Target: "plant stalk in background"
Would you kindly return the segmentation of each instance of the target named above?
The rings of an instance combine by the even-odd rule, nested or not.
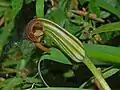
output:
[[[101,74],[94,65],[88,57],[86,56],[85,51],[81,42],[75,37],[66,30],[55,23],[49,20],[40,18],[36,18],[32,20],[28,23],[28,24],[25,31],[25,36],[29,39],[36,43],[38,47],[39,46],[38,43],[40,43],[40,40],[35,35],[35,29],[37,26],[37,30],[43,31],[44,35],[50,38],[56,46],[57,46],[67,55],[74,61],[78,63],[83,62],[90,70],[98,81],[104,90],[111,90],[110,88],[104,79]],[[46,48],[42,46],[43,47],[39,47],[40,48],[45,51],[47,51],[47,49]],[[40,45],[41,46],[41,43]],[[44,48],[46,49],[43,49]]]

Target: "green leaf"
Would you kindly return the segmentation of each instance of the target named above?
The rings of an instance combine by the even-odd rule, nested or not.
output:
[[[11,5],[11,3],[6,0],[0,0],[0,6],[5,7],[10,7]]]
[[[20,78],[19,78],[13,77],[15,78],[11,78],[9,79],[4,81],[4,86],[2,90],[12,90],[14,87],[23,83],[23,80]]]
[[[102,41],[103,43],[107,41],[109,42],[109,40],[111,40],[119,35],[120,35],[120,32],[118,31],[114,31],[116,32],[111,32],[101,33],[100,36],[102,39]],[[112,43],[111,41],[110,45]]]
[[[116,7],[118,2],[120,1],[117,0],[105,0],[107,3],[114,7]]]
[[[120,69],[115,68],[111,67],[113,68],[109,67],[107,68],[102,71],[101,71],[104,78],[106,79],[110,77],[120,71]],[[81,88],[82,88],[89,84],[91,80],[92,81],[94,78],[95,77],[91,77],[91,78],[83,83],[80,87]]]
[[[13,13],[12,11],[13,15],[13,19],[16,15],[21,9],[23,5],[23,0],[12,0],[11,3],[12,9]]]
[[[30,83],[28,82],[33,83],[39,83],[40,81],[40,79],[38,78],[30,77],[26,77],[22,80],[25,80],[25,82]],[[42,81],[41,80],[41,82],[42,82]]]
[[[97,29],[93,31],[92,33],[93,34],[91,35],[96,34],[104,32],[115,31],[120,31],[120,22],[116,22],[114,23],[106,24],[101,26],[97,28],[95,28]]]
[[[44,17],[44,0],[36,0],[36,16],[42,18]]]
[[[79,0],[83,4],[86,3],[87,1],[90,2],[90,3],[93,2],[93,3],[96,3],[91,5],[91,7],[88,7],[92,9],[93,8],[93,12],[95,10],[96,11],[96,10],[98,11],[97,8],[96,9],[94,9],[94,6],[98,6],[98,7],[102,8],[108,11],[108,12],[110,12],[116,15],[117,17],[120,18],[120,12],[119,12],[119,9],[115,8],[116,7],[117,2],[120,2],[115,0],[95,0],[94,2],[93,0]],[[109,14],[106,12],[107,15]],[[91,7],[93,7],[91,8]]]
[[[20,49],[22,54],[22,58],[26,59],[24,60],[29,60],[31,56],[32,55],[35,48],[35,47],[34,43],[29,40],[24,40],[18,45],[20,45]]]
[[[64,11],[65,11],[69,8],[69,4],[70,0],[60,0],[59,5],[58,3],[58,8],[60,8]]]
[[[50,60],[61,63],[66,64],[70,64],[71,66],[71,63],[67,57],[58,49],[54,48],[50,48],[50,52],[51,50],[50,55],[48,55],[46,54],[41,57],[41,60]]]
[[[28,40],[24,40],[18,45],[20,45],[20,49],[22,56],[20,61],[21,62],[17,64],[17,68],[22,70],[23,69],[25,68],[29,61],[31,57],[31,56],[34,52],[35,47],[33,42],[32,42]]]
[[[106,18],[111,15],[110,14],[110,13],[105,11],[101,11],[100,16],[102,18]]]
[[[89,5],[88,6],[90,14],[91,13],[95,13],[98,17],[100,14],[100,9],[96,4],[96,0],[90,0]]]
[[[27,60],[21,59],[19,63],[18,63],[16,68],[20,70],[26,69],[25,68],[28,62]]]
[[[103,73],[103,77],[106,78],[107,78],[114,75],[115,74],[119,71],[120,71],[120,69],[114,68],[111,69]]]
[[[86,51],[87,56],[93,59],[99,60],[110,63],[116,64],[120,64],[120,57],[119,59],[120,53],[120,48],[119,47],[115,47],[103,45],[89,44],[83,44],[84,46],[84,48]]]
[[[66,30],[69,32],[74,35],[79,32],[80,32],[80,30],[82,27],[74,24],[70,22],[67,20],[65,26]],[[83,21],[82,20],[81,21],[79,17],[79,20],[77,17],[78,21],[79,22]],[[76,19],[75,21],[77,21]]]
[[[14,60],[8,60],[4,62],[3,63],[4,68],[5,67],[13,65],[18,65],[16,64],[20,63],[20,61]]]
[[[13,27],[14,25],[12,20],[4,29],[0,36],[0,53],[4,45],[7,41],[8,37],[10,34]]]
[[[120,9],[120,0],[117,0],[117,6],[116,6],[119,11]]]
[[[75,88],[64,88],[60,87],[62,88],[58,87],[56,88],[41,88],[31,89],[34,90],[93,90],[91,89],[87,89]]]
[[[96,0],[96,5],[114,14],[119,18],[120,18],[120,14],[119,10],[118,10],[111,5],[109,4],[104,0]]]
[[[8,21],[5,21],[6,25],[5,24],[4,30],[0,36],[0,41],[1,39],[0,44],[0,53],[2,49],[4,44],[6,43],[9,36],[14,26],[14,19],[15,17],[21,9],[23,4],[23,0],[12,0],[11,2],[12,10],[10,9],[4,14],[6,14],[5,17],[6,19],[7,17]],[[9,20],[9,23],[8,22]],[[7,24],[7,23],[8,23],[8,24]]]
[[[57,8],[53,10],[45,16],[46,18],[53,21],[63,27],[65,23],[66,19],[67,18],[66,13],[63,9],[59,8]]]

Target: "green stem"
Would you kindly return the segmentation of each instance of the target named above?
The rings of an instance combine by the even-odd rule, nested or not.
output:
[[[101,85],[104,90],[111,90],[109,86],[104,79],[101,74],[97,69],[95,66],[88,57],[86,57],[83,62],[84,62],[84,63],[89,69],[93,74],[98,81]]]

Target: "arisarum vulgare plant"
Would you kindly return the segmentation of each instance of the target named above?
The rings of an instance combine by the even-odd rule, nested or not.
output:
[[[34,42],[38,47],[44,51],[48,52],[50,53],[48,49],[41,44],[40,41],[39,37],[34,34],[36,33],[40,33],[36,31],[36,29],[42,31],[44,35],[44,37],[46,36],[50,38],[54,44],[58,47],[67,55],[74,61],[78,63],[83,62],[89,69],[93,74],[97,80],[100,84],[103,89],[104,90],[111,90],[110,88],[104,79],[101,74],[94,65],[91,61],[86,55],[84,48],[81,42],[76,37],[71,34],[66,30],[60,26],[53,22],[49,20],[41,18],[36,18],[32,20],[31,20],[26,27],[25,34],[26,37]]]

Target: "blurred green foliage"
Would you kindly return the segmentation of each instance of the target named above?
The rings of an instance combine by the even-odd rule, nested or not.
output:
[[[66,86],[69,87],[73,87],[69,90],[92,90],[90,89],[94,88],[93,82],[93,78],[91,74],[85,75],[86,73],[82,72],[86,68],[81,64],[78,68],[73,68],[74,66],[69,60],[71,59],[65,55],[57,46],[52,47],[52,46],[49,38],[45,37],[43,41],[45,43],[49,43],[51,46],[49,46],[50,50],[51,50],[51,54],[44,53],[37,48],[35,46],[32,42],[24,39],[24,29],[26,25],[30,19],[29,18],[32,14],[32,18],[37,17],[46,18],[51,20],[63,27],[67,30],[72,34],[82,41],[87,55],[94,63],[96,65],[101,69],[101,74],[102,72],[104,77],[111,80],[110,76],[111,77],[119,73],[119,66],[120,62],[119,55],[119,42],[118,47],[108,46],[109,40],[111,40],[115,37],[120,35],[119,31],[120,29],[120,21],[119,23],[120,15],[120,0],[0,0],[0,56],[0,66],[1,64],[0,71],[0,90],[13,90],[11,89],[21,90],[28,89],[39,90],[43,87],[48,90],[53,90],[55,89],[66,90],[70,88],[46,88],[38,74],[37,66],[42,68],[41,69],[42,76],[45,82],[51,86],[57,86],[62,87]],[[83,6],[86,10],[87,14],[88,15],[84,16],[71,12],[71,10],[79,10],[84,11]],[[97,19],[98,18],[102,19],[106,22],[102,23],[97,20],[89,18],[89,14],[95,14]],[[114,87],[113,83],[109,82],[112,88],[116,88],[120,89],[120,87]],[[38,65],[39,60],[42,60],[41,65]],[[18,36],[21,40],[16,40]],[[80,68],[85,68],[81,72]],[[17,33],[21,33],[19,37]],[[81,87],[80,89],[74,87]],[[18,21],[17,18],[21,18]],[[27,15],[24,14],[26,11]],[[73,73],[69,73],[69,71],[72,72]],[[112,82],[117,82],[116,80]],[[81,79],[84,77],[84,80]],[[34,17],[33,12],[35,15]],[[25,12],[22,11],[25,10]],[[120,41],[115,41],[118,42]],[[79,76],[79,81],[78,79]],[[119,81],[119,77],[118,78]]]

